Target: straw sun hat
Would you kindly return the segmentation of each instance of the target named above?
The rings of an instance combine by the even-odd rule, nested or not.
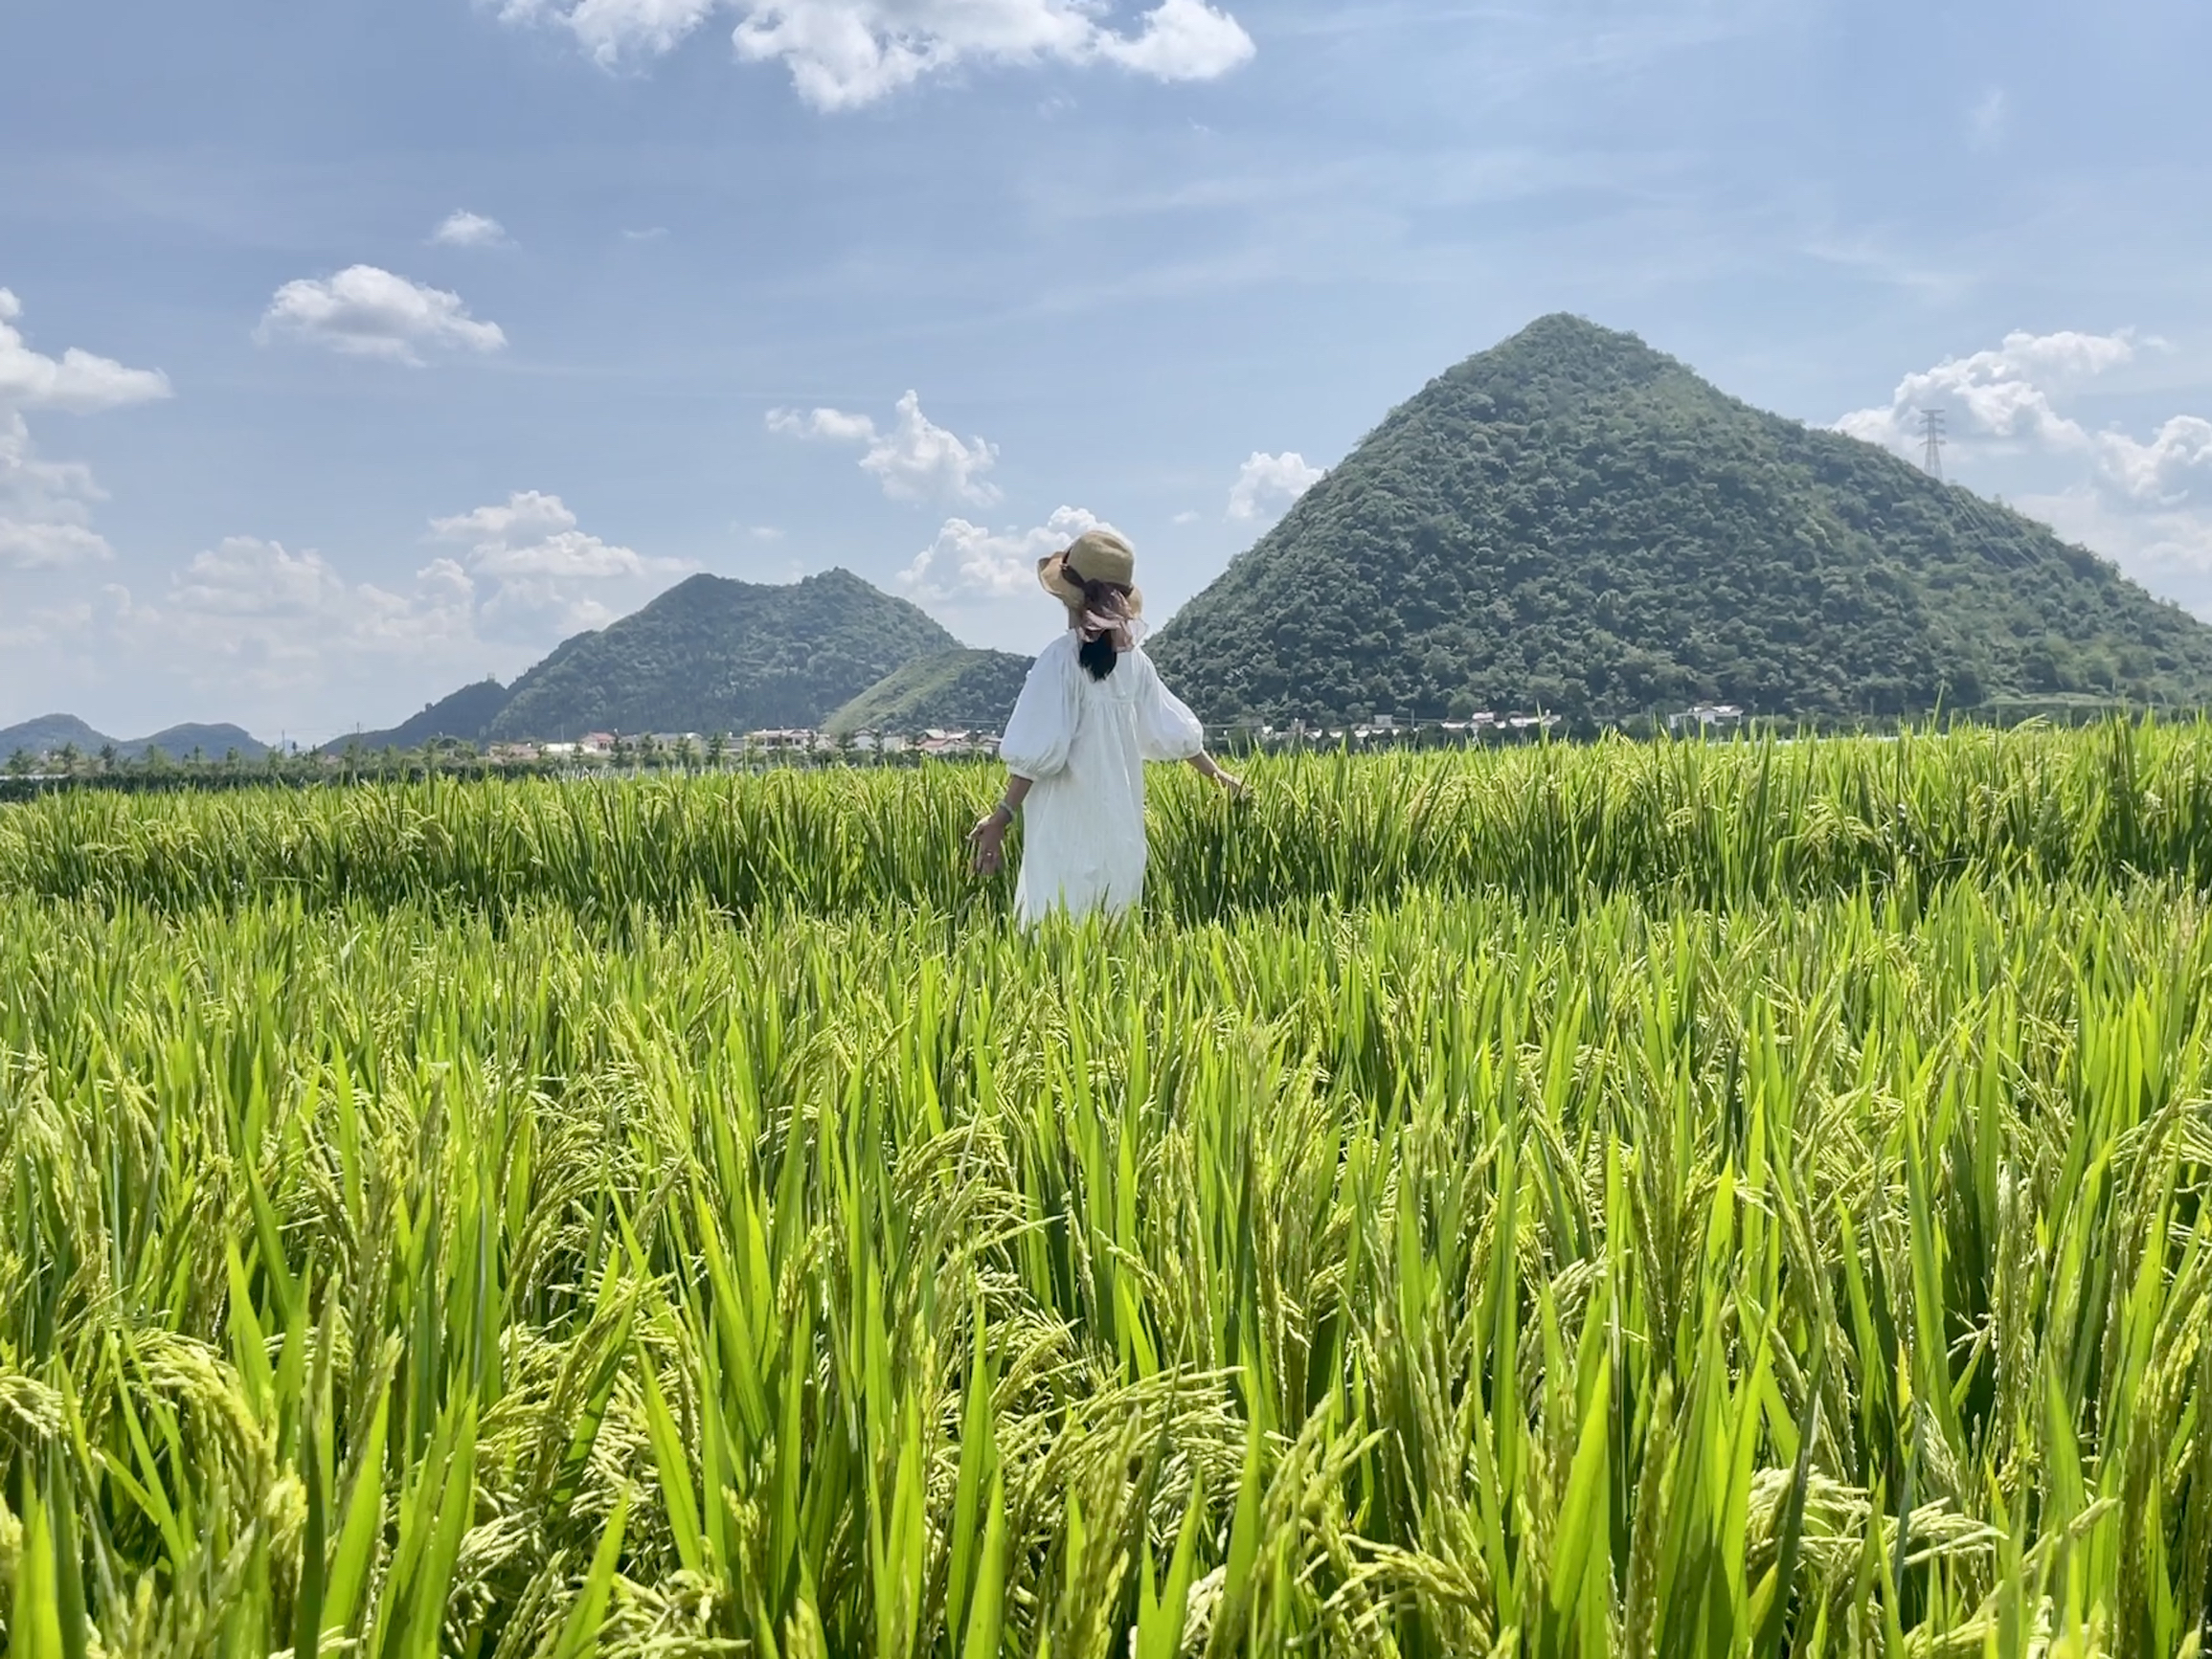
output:
[[[1070,607],[1080,606],[1084,600],[1083,582],[1096,581],[1129,589],[1129,609],[1133,616],[1141,611],[1141,595],[1133,585],[1135,553],[1129,543],[1115,530],[1099,527],[1081,533],[1066,549],[1046,556],[1038,562],[1039,581],[1045,590]]]

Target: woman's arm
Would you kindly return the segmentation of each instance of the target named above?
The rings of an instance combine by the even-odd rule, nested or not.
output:
[[[1187,758],[1187,763],[1203,775],[1208,778],[1233,796],[1243,794],[1244,786],[1241,780],[1219,766],[1210,755],[1203,750]]]
[[[984,874],[994,873],[1004,865],[1004,840],[1033,783],[1032,779],[1017,774],[1009,774],[1007,785],[999,803],[972,829],[969,840],[975,847],[974,862],[977,872]]]

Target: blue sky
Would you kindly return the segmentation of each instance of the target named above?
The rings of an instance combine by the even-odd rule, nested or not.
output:
[[[2212,615],[2212,112],[2201,93],[2212,11],[2198,0],[2127,4],[1561,0],[1524,5],[1265,0],[325,0],[313,6],[88,7],[79,0],[11,0],[0,27],[0,723],[67,708],[122,736],[189,718],[310,739],[394,721],[472,677],[514,674],[567,633],[625,612],[691,570],[773,581],[839,564],[920,601],[972,642],[1034,649],[1057,620],[1020,573],[1036,550],[1096,517],[1133,535],[1156,619],[1208,582],[1308,482],[1431,375],[1553,309],[1633,329],[1751,402],[1903,446],[1918,404],[1952,409],[1952,475],[2047,517],[2156,589]]]

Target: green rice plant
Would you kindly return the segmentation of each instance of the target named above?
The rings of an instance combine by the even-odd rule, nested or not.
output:
[[[0,1587],[10,1649],[34,1653],[1033,1655],[2194,1652],[2212,1582],[2212,1236],[2202,773],[2212,741],[2195,728],[1786,745],[1658,746],[1271,763],[1242,810],[1163,787],[1152,906],[1138,923],[1013,931],[954,863],[987,777],[965,771],[43,802],[0,813]]]
[[[1855,891],[2015,880],[2212,879],[2212,726],[2144,723],[2074,733],[2029,727],[1856,739],[1540,745],[1491,751],[1259,757],[1251,768],[1252,798],[1231,804],[1172,768],[1158,773],[1149,911],[1183,925],[1323,899],[1344,908],[1395,905],[1413,892],[1503,891],[1547,905],[1621,892],[1710,909]],[[86,789],[0,810],[0,891],[162,909],[247,905],[287,891],[311,908],[423,906],[501,913],[552,904],[602,923],[643,908],[667,917],[701,903],[740,918],[788,912],[835,917],[906,906],[984,916],[1004,909],[1007,883],[978,888],[966,872],[962,837],[997,787],[990,768],[942,765],[623,781],[458,782],[188,796],[118,796]]]

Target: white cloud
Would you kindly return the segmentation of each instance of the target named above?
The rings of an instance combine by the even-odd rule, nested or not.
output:
[[[31,349],[17,325],[24,308],[12,291],[0,287],[0,569],[42,570],[109,559],[113,549],[90,527],[90,504],[104,498],[89,468],[80,463],[47,460],[38,456],[23,411],[54,409],[89,414],[170,396],[169,383],[160,371],[130,369],[114,360],[71,347],[56,359]]]
[[[464,210],[456,210],[440,224],[430,238],[434,244],[457,247],[485,247],[502,245],[508,240],[505,228],[495,219]]]
[[[824,111],[857,107],[967,62],[1001,65],[1108,63],[1166,81],[1211,79],[1232,71],[1254,56],[1253,41],[1230,13],[1201,0],[1162,0],[1137,17],[1134,32],[1118,31],[1102,18],[1109,7],[1095,0],[506,0],[501,14],[509,21],[548,20],[567,28],[595,58],[609,65],[630,55],[669,52],[718,10],[735,14],[734,45],[745,60],[782,62],[802,99]]]
[[[1213,79],[1230,73],[1251,59],[1256,51],[1251,38],[1231,15],[1197,0],[1166,0],[1144,15],[1140,31],[1133,39],[1101,30],[1096,44],[1097,55],[1123,67],[1167,81]]]
[[[113,360],[71,347],[57,360],[31,350],[14,324],[22,315],[22,303],[11,290],[0,287],[0,408],[28,409],[51,408],[79,413],[92,413],[170,396],[170,385],[161,371],[129,369]]]
[[[2052,526],[2062,537],[2111,558],[2125,573],[2160,595],[2177,600],[2201,617],[2212,617],[2212,513],[2201,508],[2140,507],[2093,483],[2076,482],[2048,493],[2021,495],[2010,503],[2019,509]]]
[[[470,544],[467,565],[472,572],[498,577],[576,577],[596,579],[646,575],[688,569],[679,561],[645,557],[626,547],[613,545],[580,530],[577,518],[558,497],[531,490],[512,493],[507,503],[478,507],[467,513],[432,520],[432,533],[440,540]]]
[[[99,655],[82,649],[84,642],[98,632],[111,638],[122,625],[135,620],[140,614],[126,589],[117,584],[103,584],[91,594],[69,598],[60,603],[10,610],[0,627],[0,643],[22,655],[0,660],[9,666],[25,665],[35,671],[54,662],[29,654],[40,648],[61,647],[80,659]]]
[[[2029,471],[2038,482],[2013,504],[2054,526],[2062,535],[2104,554],[2144,584],[2212,615],[2212,420],[2189,414],[2169,417],[2146,441],[2119,429],[2091,431],[2064,411],[2065,393],[2138,356],[2138,339],[2130,329],[2111,333],[2010,334],[2001,346],[1905,376],[1888,405],[1856,411],[1839,420],[1837,429],[1918,460],[1923,411],[1944,410],[1950,440],[1946,466],[1954,473],[1999,461]]]
[[[876,437],[875,423],[871,417],[824,408],[818,408],[805,415],[783,409],[771,410],[766,417],[769,430],[788,436],[822,438],[836,441],[872,442]]]
[[[649,599],[684,563],[646,556],[586,533],[558,496],[527,490],[479,508],[432,521],[430,538],[445,544],[403,580],[358,581],[324,553],[250,536],[231,537],[194,555],[144,603],[120,585],[79,588],[60,603],[14,609],[0,621],[0,696],[47,698],[64,685],[100,686],[112,663],[127,661],[141,688],[160,685],[168,705],[201,718],[235,719],[254,729],[306,731],[390,720],[407,704],[489,673],[510,676],[580,629],[600,627]]]
[[[1284,452],[1276,456],[1255,451],[1242,465],[1229,494],[1228,518],[1241,522],[1277,515],[1325,476],[1325,469],[1310,465],[1298,452]]]
[[[377,267],[356,264],[326,279],[301,279],[285,283],[274,296],[260,324],[260,339],[289,336],[319,344],[343,354],[379,358],[420,367],[425,350],[444,348],[487,352],[504,348],[507,337],[496,324],[472,319],[459,295],[419,284]]]
[[[33,570],[49,569],[113,558],[112,549],[102,537],[77,523],[25,522],[0,516],[0,569]]]
[[[111,558],[109,544],[90,528],[90,504],[103,498],[88,468],[81,464],[42,460],[35,453],[27,423],[19,413],[0,406],[0,569],[39,570]]]
[[[2148,443],[2139,442],[2120,432],[2098,433],[2096,442],[2100,474],[2108,486],[2134,502],[2170,506],[2185,503],[2199,489],[2212,485],[2212,421],[2190,415],[2170,417]]]
[[[1041,527],[996,532],[961,518],[947,519],[935,539],[896,578],[901,587],[921,599],[995,598],[1036,591],[1036,561],[1066,547],[1084,531],[1104,524],[1087,509],[1063,505]]]
[[[343,604],[350,588],[317,550],[292,554],[280,544],[250,537],[233,537],[196,555],[173,584],[172,602],[180,612],[201,617],[232,617],[303,620],[327,617]]]
[[[595,59],[611,67],[627,53],[662,54],[671,50],[713,11],[722,0],[504,0],[499,13],[503,21],[518,23],[550,20],[569,29]]]
[[[1188,509],[1173,514],[1173,523],[1180,525],[1186,525],[1193,524],[1199,521],[1202,515],[1194,509]]]
[[[1896,388],[1890,405],[1853,412],[1836,423],[1839,431],[1906,452],[1919,439],[1921,411],[1941,408],[1957,435],[2031,442],[2046,447],[2087,451],[2092,443],[2087,431],[2058,411],[2052,394],[2133,360],[2136,349],[2133,330],[2099,335],[2067,330],[2041,336],[2016,330],[1998,347],[1943,361],[1931,369],[1907,375]]]
[[[433,539],[458,545],[457,552],[430,557],[404,584],[350,580],[326,554],[254,537],[232,537],[192,558],[151,605],[124,600],[82,609],[69,650],[79,658],[97,649],[127,650],[153,672],[253,706],[265,724],[295,723],[341,698],[349,708],[390,701],[395,676],[426,684],[520,667],[578,630],[602,626],[649,597],[658,579],[688,568],[678,561],[650,558],[589,535],[558,496],[525,490],[498,503],[431,522]],[[58,611],[44,623],[53,639],[70,631]]]
[[[463,559],[467,577],[487,579],[491,585],[480,607],[486,631],[502,638],[543,639],[547,644],[580,630],[599,627],[621,615],[592,584],[631,583],[631,594],[642,596],[646,580],[691,568],[682,561],[648,557],[580,530],[576,514],[556,496],[535,491],[513,492],[507,502],[431,521],[434,538],[469,547]]]
[[[166,658],[188,684],[263,694],[298,692],[360,669],[367,659],[390,666],[395,661],[440,659],[474,640],[473,588],[465,572],[450,559],[436,559],[420,571],[407,593],[348,580],[317,550],[292,551],[277,542],[234,536],[198,554],[172,579],[167,595],[155,606],[130,605],[121,632]]]
[[[997,462],[997,447],[980,437],[964,442],[949,430],[934,424],[922,414],[917,394],[910,390],[896,403],[897,420],[890,431],[882,431],[870,416],[820,407],[804,415],[781,408],[768,413],[769,430],[790,436],[868,446],[859,466],[878,479],[887,496],[895,500],[914,502],[937,497],[988,505],[1002,498],[999,489],[980,477]]]

